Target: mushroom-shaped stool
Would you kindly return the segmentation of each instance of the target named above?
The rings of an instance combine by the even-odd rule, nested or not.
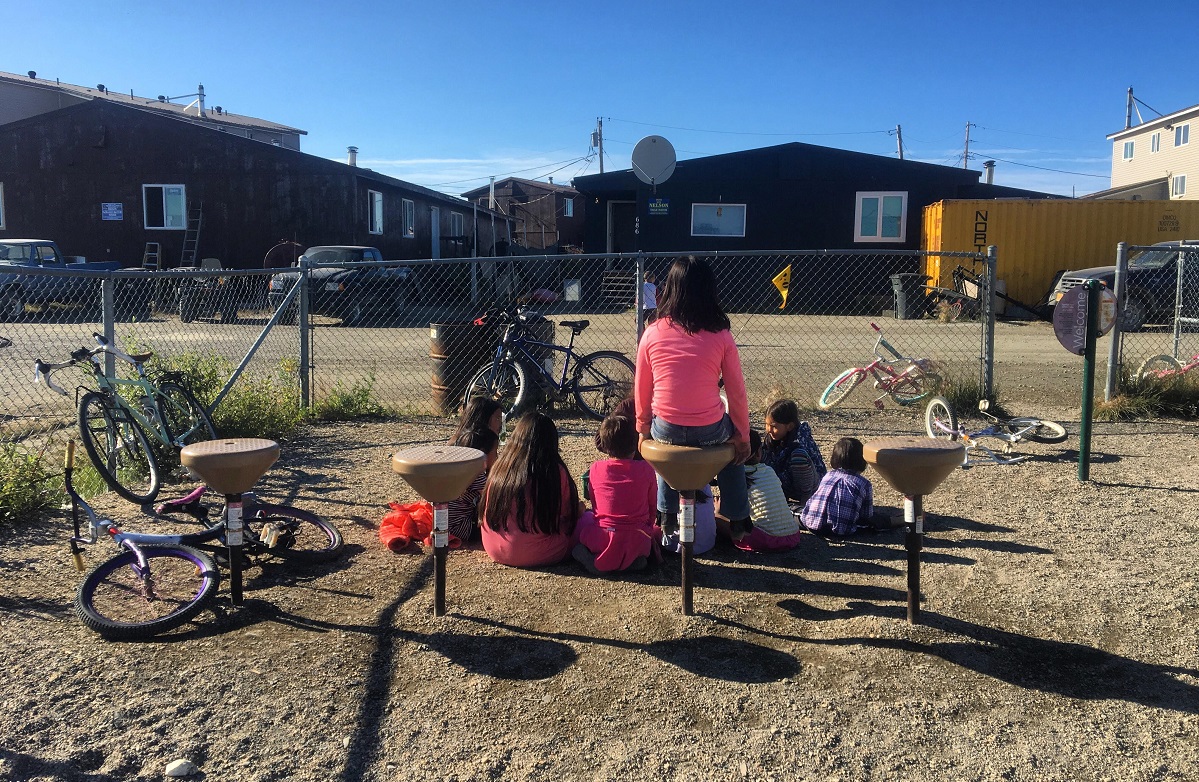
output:
[[[244,543],[244,525],[242,515],[242,495],[251,489],[258,480],[278,459],[280,449],[277,443],[271,440],[254,438],[227,438],[193,443],[181,449],[180,460],[185,467],[211,488],[224,494],[226,499],[226,527],[225,534],[229,560],[231,597],[235,606],[242,603],[242,547]]]
[[[484,469],[485,455],[477,449],[446,445],[425,445],[399,451],[392,456],[391,466],[421,497],[434,505],[434,576],[435,580],[434,615],[442,617],[445,613],[446,559],[448,551],[448,503],[458,498]]]
[[[648,439],[641,443],[641,454],[669,486],[680,493],[679,525],[682,554],[682,613],[689,616],[693,614],[693,552],[695,537],[694,493],[701,489],[734,458],[734,450],[732,444],[699,447],[674,445]]]
[[[910,623],[919,622],[920,576],[920,554],[922,543],[924,517],[922,503],[923,495],[930,493],[963,463],[964,447],[958,442],[912,437],[898,437],[871,441],[864,445],[864,458],[891,486],[904,495],[904,516],[907,529],[905,544],[907,555],[907,618]]]

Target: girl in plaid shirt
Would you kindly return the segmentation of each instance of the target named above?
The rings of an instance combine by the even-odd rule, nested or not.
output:
[[[812,532],[846,536],[871,527],[874,514],[872,483],[862,475],[867,465],[863,453],[863,443],[855,438],[842,438],[834,446],[829,459],[831,469],[825,474],[815,492],[804,506],[800,519],[804,526]]]

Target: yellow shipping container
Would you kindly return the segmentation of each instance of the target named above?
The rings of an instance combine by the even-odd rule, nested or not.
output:
[[[1115,264],[1117,244],[1146,245],[1164,241],[1199,239],[1199,200],[1181,201],[1006,199],[1002,200],[946,200],[924,207],[921,248],[931,253],[952,251],[985,253],[989,244],[997,247],[997,279],[1005,281],[1007,296],[1031,305],[1044,298],[1059,271]],[[925,260],[925,272],[937,285],[952,287],[951,273],[961,259],[943,259],[934,255]]]

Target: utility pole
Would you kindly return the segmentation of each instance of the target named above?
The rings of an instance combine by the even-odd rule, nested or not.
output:
[[[597,117],[597,128],[592,135],[592,147],[597,148],[599,159],[599,173],[604,173],[603,139],[602,130],[602,117]]]
[[[1133,88],[1130,86],[1127,91],[1126,114],[1126,119],[1125,130],[1131,128],[1131,117],[1134,104]]]
[[[963,159],[963,168],[968,168],[970,133],[971,123],[967,122],[965,130],[965,145]]]
[[[901,125],[897,124],[896,131],[898,153],[898,157],[900,160],[904,160],[904,155],[902,139],[902,132]]]

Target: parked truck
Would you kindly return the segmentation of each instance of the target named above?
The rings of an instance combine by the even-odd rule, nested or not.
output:
[[[0,243],[0,321],[18,321],[24,319],[29,305],[44,310],[53,305],[83,311],[88,318],[99,315],[101,306],[101,286],[99,277],[83,273],[59,275],[27,274],[24,270],[40,269],[85,272],[106,271],[121,268],[120,262],[89,262],[80,258],[64,256],[54,241],[41,239],[2,239]],[[149,296],[146,288],[125,280],[115,294],[119,318],[134,319],[145,316],[149,309]]]
[[[390,318],[417,301],[421,295],[411,266],[386,264],[378,248],[361,246],[317,246],[308,248],[301,257],[314,263],[347,264],[370,261],[374,264],[339,268],[335,266],[314,268],[308,275],[309,307],[312,314],[340,318],[345,326],[357,326]],[[272,307],[277,309],[300,277],[299,270],[281,272],[272,276],[269,283],[268,300]],[[295,300],[281,318],[284,322],[293,323],[297,317]]]

